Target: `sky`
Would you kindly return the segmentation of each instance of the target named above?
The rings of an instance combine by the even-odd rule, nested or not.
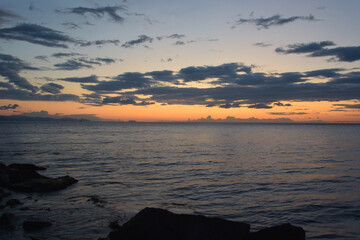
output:
[[[264,119],[288,118],[294,121],[360,122],[360,14],[360,1],[356,0],[297,0],[191,0],[116,0],[0,0],[0,115],[55,116],[71,116],[79,118],[130,121],[183,121],[204,118],[211,115],[212,119],[231,117],[243,119],[253,118]]]

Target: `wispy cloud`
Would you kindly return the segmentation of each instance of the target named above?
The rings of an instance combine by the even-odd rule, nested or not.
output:
[[[21,19],[23,18],[14,13],[8,10],[2,9],[0,9],[0,26],[7,22],[10,22],[12,20],[17,19]]]
[[[241,18],[235,21],[234,26],[233,24],[232,28],[238,27],[237,26],[242,24],[247,23],[253,24],[259,28],[257,29],[267,29],[273,26],[279,26],[287,24],[296,21],[300,20],[311,21],[317,21],[314,16],[310,14],[309,16],[294,16],[286,18],[284,18],[280,15],[274,15],[270,17],[266,18],[260,17],[262,18]]]
[[[63,10],[57,10],[58,12],[63,13],[67,13],[80,15],[85,16],[88,14],[96,17],[99,18],[106,16],[111,20],[119,23],[123,22],[125,18],[119,15],[118,12],[125,11],[127,9],[123,6],[108,6],[106,7],[90,8],[86,7],[82,7],[70,8],[66,10],[62,11]]]
[[[147,42],[151,43],[153,40],[154,39],[146,35],[139,35],[137,39],[128,41],[123,44],[122,47],[127,48],[131,48],[131,47],[139,45]]]
[[[0,39],[2,39],[10,41],[14,40],[23,41],[31,43],[49,47],[53,47],[68,48],[68,43],[78,43],[78,41],[66,35],[61,32],[45,27],[35,24],[21,24],[11,28],[4,28],[0,29]]]
[[[42,85],[40,88],[41,91],[48,93],[55,94],[59,94],[64,87],[62,85],[54,83],[49,83]]]
[[[275,51],[282,54],[290,54],[294,53],[295,54],[310,53],[306,56],[311,57],[331,57],[328,61],[333,61],[352,62],[360,60],[360,46],[338,47],[329,48],[327,47],[336,45],[331,41],[323,41],[321,42],[301,43],[288,45],[286,48],[276,48]]]
[[[96,66],[100,66],[104,64],[110,64],[114,63],[118,61],[123,61],[120,59],[107,58],[103,58],[97,57],[99,58],[93,58],[81,57],[79,58],[75,58],[66,60],[65,62],[54,64],[54,68],[55,66],[57,70],[70,70],[68,71],[83,69],[89,69],[93,68],[94,64]]]
[[[32,67],[28,64],[21,60],[13,56],[4,54],[0,54],[0,76],[2,76],[7,79],[10,83],[14,84],[20,88],[32,91],[32,92],[36,92],[38,89],[37,87],[32,85],[26,78],[20,76],[19,73],[24,70],[39,70],[38,68]]]
[[[3,110],[16,109],[20,107],[18,104],[15,104],[11,105],[13,104],[10,104],[6,105],[0,106],[0,110]]]

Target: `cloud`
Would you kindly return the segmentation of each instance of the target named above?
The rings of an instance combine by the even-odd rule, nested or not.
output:
[[[329,48],[325,48],[331,46],[335,46],[334,42],[328,41],[324,41],[320,42],[303,43],[287,45],[287,49],[283,48],[276,48],[275,51],[279,53],[285,54],[289,54],[293,53],[297,54],[306,53],[310,53],[306,56],[311,57],[332,57],[328,60],[331,61],[352,62],[360,60],[360,46],[339,47]]]
[[[254,46],[263,47],[267,47],[272,46],[272,44],[264,42],[258,42],[254,44]]]
[[[9,104],[7,105],[0,106],[0,110],[3,110],[16,109],[20,107],[18,104],[12,104],[14,105]]]
[[[79,42],[59,31],[54,30],[49,28],[34,24],[26,24],[24,23],[11,28],[4,28],[0,29],[0,39],[11,40],[18,40],[49,47],[53,47],[68,48],[66,44],[71,43],[76,43]]]
[[[0,99],[9,99],[27,101],[61,101],[59,102],[66,101],[72,101],[79,102],[80,98],[76,95],[72,94],[47,94],[31,93],[31,92],[19,89],[0,89]]]
[[[53,94],[59,94],[64,87],[61,85],[54,83],[49,83],[42,85],[40,88],[41,91]]]
[[[73,52],[69,53],[57,52],[59,53],[55,53],[50,56],[57,58],[68,57],[81,56],[82,54],[77,53]]]
[[[182,34],[175,33],[175,34],[168,35],[155,37],[159,40],[159,41],[163,39],[163,38],[174,39],[181,39],[186,37],[186,35]]]
[[[269,112],[266,114],[275,115],[306,115],[309,113],[303,112]]]
[[[290,104],[284,104],[280,102],[277,102],[273,103],[274,106],[283,107],[293,106]]]
[[[70,8],[65,11],[57,10],[58,12],[65,13],[76,14],[84,16],[88,14],[89,14],[98,18],[102,18],[106,15],[112,21],[120,23],[124,21],[124,18],[117,13],[120,11],[126,11],[126,8],[122,6],[107,6],[109,7],[104,7],[92,8],[82,7]]]
[[[303,43],[295,44],[291,44],[287,46],[287,49],[281,48],[276,48],[274,52],[286,54],[295,53],[308,53],[320,50],[328,46],[334,46],[335,44],[331,41],[322,41],[320,42]]]
[[[133,97],[117,96],[115,97],[107,97],[103,98],[102,103],[103,104],[110,104],[114,103],[122,105],[130,105],[145,106],[155,104],[154,102],[149,101],[145,100],[141,101],[134,101],[138,98]]]
[[[0,9],[0,26],[4,24],[6,22],[8,22],[12,20],[13,19],[21,19],[21,17],[15,14],[8,10],[2,9]]]
[[[77,77],[63,78],[57,79],[60,80],[69,82],[84,83],[95,83],[99,82],[99,81],[96,75],[90,75],[92,76],[84,77]]]
[[[173,44],[176,45],[185,45],[185,42],[183,41],[177,41]]]
[[[97,40],[95,41],[87,41],[86,43],[86,41],[79,44],[81,47],[94,46],[94,45],[99,47],[103,45],[109,44],[113,44],[117,46],[120,42],[119,40]]]
[[[121,46],[127,48],[128,48],[144,43],[149,42],[150,44],[153,40],[154,39],[150,37],[145,35],[140,35],[139,34],[138,39],[133,40],[126,42]]]
[[[66,62],[55,64],[54,65],[57,69],[58,70],[65,70],[69,71],[83,69],[83,68],[87,68],[89,69],[94,67],[90,64],[83,63],[83,62],[78,60],[72,59],[71,60],[67,60]]]
[[[98,84],[94,85],[87,85],[81,84],[82,88],[92,91],[98,92],[107,91],[109,92],[122,90],[125,89],[133,89],[131,88],[139,89],[149,87],[152,83],[151,79],[147,77],[144,74],[135,72],[129,72],[122,74],[112,78],[112,80],[108,81],[100,81]]]
[[[62,25],[69,28],[70,29],[80,29],[80,26],[74,23],[70,22],[66,22],[61,24]]]
[[[23,70],[40,70],[37,68],[32,67],[23,61],[17,58],[10,55],[2,54],[0,54],[0,76],[2,76],[7,79],[10,83],[12,83],[20,88],[32,91],[32,92],[36,92],[38,89],[37,87],[32,85],[26,78],[20,76],[19,73]]]
[[[54,65],[57,69],[58,70],[67,70],[69,71],[83,69],[92,69],[93,65],[100,66],[104,64],[109,64],[114,63],[117,61],[122,61],[120,60],[109,58],[91,58],[79,57],[81,58],[76,58],[70,59],[62,63],[54,64]]]
[[[343,107],[347,109],[359,109],[360,111],[360,104],[333,104],[333,106],[338,106]]]
[[[312,21],[316,21],[315,17],[314,16],[310,14],[309,16],[294,16],[286,18],[282,18],[281,15],[274,15],[270,17],[266,18],[260,17],[262,18],[252,18],[244,19],[246,18],[241,18],[236,21],[235,22],[232,28],[234,28],[240,24],[249,23],[253,24],[259,28],[257,29],[267,29],[270,27],[274,26],[278,26],[290,23],[296,21],[301,20]]]
[[[272,106],[260,103],[257,104],[249,105],[248,108],[263,109],[271,109],[272,107]]]

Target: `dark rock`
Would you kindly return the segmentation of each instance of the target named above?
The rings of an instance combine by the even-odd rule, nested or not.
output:
[[[46,168],[44,167],[37,166],[33,164],[22,164],[14,163],[16,164],[11,164],[7,166],[12,169],[30,170],[34,171],[41,170],[46,170]]]
[[[110,222],[109,227],[114,230],[118,230],[122,228],[121,227],[118,222],[118,221],[115,220],[115,221]]]
[[[104,203],[105,205],[106,201],[96,196],[93,196],[86,201],[91,202],[95,204],[100,207],[104,207],[103,206]]]
[[[123,225],[121,229],[112,232],[108,235],[110,240],[123,239],[140,240],[166,240],[170,239],[177,240],[233,240],[231,239],[241,240],[248,239],[250,225],[244,223],[225,220],[218,218],[201,216],[199,215],[177,214],[172,213],[166,210],[154,208],[146,208],[137,213],[133,218]]]
[[[26,211],[31,209],[28,207],[23,207],[19,209],[22,211]]]
[[[0,164],[0,186],[6,187],[7,186],[10,184],[10,178],[11,170],[5,165],[1,163]]]
[[[28,220],[23,222],[23,228],[27,231],[35,231],[43,229],[43,228],[51,226],[52,224],[51,222],[43,221],[32,220]]]
[[[16,224],[19,219],[19,218],[14,215],[10,213],[3,213],[0,218],[0,225],[2,228],[11,229],[15,229]]]
[[[20,205],[24,203],[22,203],[17,199],[11,199],[7,201],[6,204],[8,206],[12,207],[12,208],[16,206],[16,205]]]
[[[264,229],[261,230],[256,232],[250,233],[250,240],[305,240],[305,231],[300,227],[296,227],[288,223],[280,225]]]
[[[48,192],[60,190],[64,189],[69,186],[79,181],[69,176],[65,176],[56,178],[50,178],[42,176],[35,178],[31,178],[25,181],[9,185],[9,189],[16,191],[27,192]]]

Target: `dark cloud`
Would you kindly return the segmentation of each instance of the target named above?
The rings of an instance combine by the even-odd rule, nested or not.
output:
[[[306,115],[309,113],[303,112],[270,112],[266,114],[275,115]]]
[[[17,19],[21,19],[21,17],[15,14],[8,10],[2,9],[0,9],[0,26],[4,24],[5,22],[9,22],[10,20]]]
[[[159,40],[162,40],[163,38],[174,39],[181,39],[186,37],[186,35],[182,34],[175,33],[175,34],[168,35],[155,37]]]
[[[91,41],[83,42],[79,44],[82,47],[93,46],[97,46],[99,47],[103,45],[112,44],[113,44],[117,46],[120,42],[119,40],[97,40],[95,41]]]
[[[108,92],[117,91],[125,89],[133,89],[131,88],[139,89],[149,87],[151,86],[152,82],[150,78],[146,77],[146,75],[141,73],[133,72],[128,72],[117,76],[113,78],[109,81],[100,81],[98,84],[94,85],[86,85],[82,84],[82,88],[92,91],[99,92],[97,91],[103,92],[101,91]]]
[[[42,85],[40,88],[41,91],[53,94],[59,94],[64,87],[61,85],[54,83],[49,83]]]
[[[258,42],[254,44],[254,46],[263,47],[267,47],[272,46],[272,44],[264,42]]]
[[[259,103],[257,104],[249,105],[248,108],[263,109],[271,109],[272,107],[272,106],[265,104]]]
[[[183,41],[177,41],[173,44],[176,45],[185,45],[185,42]]]
[[[19,73],[24,70],[40,70],[37,68],[32,67],[23,61],[17,58],[10,55],[2,54],[0,54],[0,76],[2,76],[15,85],[20,88],[32,91],[32,92],[36,92],[38,89],[37,87],[32,85],[26,78],[20,76]]]
[[[6,105],[0,106],[0,110],[4,110],[15,109],[21,107],[17,104],[15,104],[11,105],[13,104],[10,104]]]
[[[73,70],[77,70],[86,68],[90,69],[93,68],[93,65],[102,66],[100,65],[114,63],[119,60],[115,59],[107,58],[88,58],[82,57],[80,58],[76,58],[68,60],[66,62],[55,64],[54,65],[57,69],[58,70],[69,70],[69,71]]]
[[[285,107],[292,106],[292,105],[288,103],[289,104],[285,104],[280,102],[276,102],[272,104],[275,106],[281,107]]]
[[[59,31],[58,31],[38,25],[34,24],[20,24],[15,27],[9,28],[4,28],[0,29],[0,39],[11,40],[16,40],[29,42],[31,43],[49,47],[53,47],[68,48],[66,44],[71,43],[79,43],[77,41]]]
[[[48,61],[48,57],[43,55],[38,55],[40,56],[36,56],[33,58],[44,61]]]
[[[84,7],[70,8],[66,11],[62,11],[58,10],[58,12],[65,13],[76,14],[84,16],[88,14],[92,15],[98,18],[102,18],[106,15],[108,16],[110,20],[120,23],[124,21],[124,18],[117,13],[120,11],[126,11],[126,8],[122,6],[110,6],[106,7],[90,8]]]
[[[60,80],[69,82],[84,83],[95,83],[99,82],[97,76],[95,75],[90,75],[92,76],[84,77],[77,77],[63,78],[58,79]]]
[[[72,53],[68,53],[58,52],[60,53],[55,53],[50,56],[57,58],[68,57],[81,56],[82,54],[71,52]]]
[[[145,35],[140,35],[139,34],[138,39],[132,40],[127,42],[122,45],[122,47],[128,48],[141,44],[148,42],[151,43],[153,40],[154,39],[150,37]]]
[[[299,20],[316,21],[315,17],[314,16],[310,14],[309,16],[294,16],[287,18],[282,18],[281,15],[274,15],[270,17],[266,18],[260,17],[262,18],[247,18],[249,19],[241,18],[236,21],[232,28],[234,28],[239,25],[242,24],[247,23],[251,23],[255,25],[260,29],[267,29],[272,26],[278,26],[290,23]]]
[[[314,57],[321,57],[328,56],[333,57],[329,60],[341,61],[346,62],[352,62],[360,60],[360,46],[355,46],[351,47],[340,47],[329,49],[322,49],[314,52],[309,56]]]
[[[62,25],[70,29],[80,29],[80,26],[74,23],[70,22],[64,22],[66,23],[62,23]]]
[[[227,82],[231,79],[238,77],[240,73],[250,73],[252,67],[246,66],[242,64],[234,63],[227,63],[229,64],[224,64],[217,66],[190,67],[184,68],[179,71],[177,77],[182,79],[186,82],[204,80],[210,78],[220,78]]]
[[[347,109],[359,109],[360,111],[360,104],[335,104],[332,106],[337,106],[346,108]]]
[[[302,43],[296,44],[287,45],[287,49],[283,48],[276,48],[275,51],[279,53],[285,54],[289,54],[293,53],[297,54],[306,53],[310,53],[306,56],[311,57],[331,57],[328,61],[333,61],[352,62],[360,60],[360,46],[341,47],[327,48],[327,47],[336,45],[330,41],[323,41],[321,42]]]
[[[331,69],[326,69],[316,70],[305,72],[305,75],[308,77],[319,77],[330,78],[337,77],[342,75],[343,74],[339,73],[345,69],[338,68],[335,68]]]
[[[329,82],[329,84],[339,84],[356,85],[360,85],[360,72],[351,72],[344,74],[335,76],[335,78],[331,79]]]
[[[292,44],[287,46],[287,49],[281,48],[276,48],[275,51],[279,53],[287,54],[292,53],[308,53],[320,50],[328,46],[334,46],[335,44],[331,41],[324,41],[320,42],[302,43],[296,44]]]
[[[58,70],[65,70],[69,71],[83,69],[83,68],[87,68],[89,69],[94,67],[90,64],[87,64],[81,61],[73,59],[70,60],[67,60],[66,62],[55,64],[54,65],[57,69]]]
[[[107,97],[103,98],[102,103],[103,104],[113,104],[128,105],[132,105],[143,106],[155,104],[154,102],[149,101],[145,100],[141,101],[135,101],[136,99],[135,97],[117,96],[115,97]]]
[[[69,94],[45,94],[31,93],[31,92],[19,89],[8,89],[4,90],[0,89],[0,99],[9,99],[27,101],[76,101],[76,102],[80,101],[80,99],[77,95]]]

